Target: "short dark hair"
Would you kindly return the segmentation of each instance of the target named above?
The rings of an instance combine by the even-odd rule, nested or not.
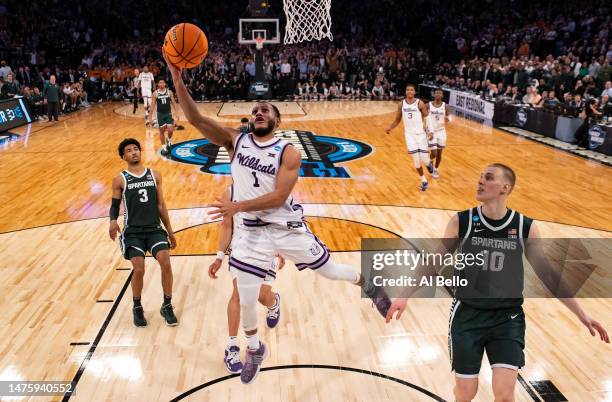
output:
[[[406,86],[406,90],[408,87],[411,87],[416,90],[416,86],[414,84],[410,83],[409,82]]]
[[[439,91],[443,92],[443,89],[441,87],[437,87],[434,89],[434,93]]]
[[[242,123],[248,123],[249,121],[249,119],[245,117],[244,117],[239,121]]]
[[[137,146],[139,150],[141,150],[141,146],[138,140],[137,140],[133,138],[126,138],[119,144],[118,148],[118,152],[120,157],[123,158],[125,148],[129,145],[135,145]]]
[[[514,189],[516,182],[516,175],[513,169],[506,165],[501,163],[494,163],[489,166],[500,168],[506,178],[510,183],[511,187],[510,192]]]
[[[264,103],[270,105],[271,107],[274,111],[279,120],[281,119],[281,113],[279,109],[273,104],[271,102],[263,101],[260,101],[256,102],[261,104]]]

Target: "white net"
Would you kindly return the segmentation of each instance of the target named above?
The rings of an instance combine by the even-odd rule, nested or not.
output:
[[[333,40],[331,29],[331,17],[330,13],[331,7],[331,0],[283,0],[287,22],[285,27],[284,44],[290,44],[313,40],[320,40],[326,38]]]

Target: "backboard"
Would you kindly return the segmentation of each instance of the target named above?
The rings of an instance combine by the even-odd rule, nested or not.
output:
[[[238,42],[241,44],[256,44],[255,40],[258,36],[264,38],[264,44],[277,44],[281,42],[279,24],[279,19],[275,18],[241,18],[239,21],[239,25]]]

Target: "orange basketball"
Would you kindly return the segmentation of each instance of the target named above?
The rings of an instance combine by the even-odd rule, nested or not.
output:
[[[203,31],[195,25],[190,23],[181,23],[172,27],[167,33],[165,37],[163,47],[169,61],[176,66],[183,68],[193,68],[199,65],[205,57],[208,51],[208,41]]]

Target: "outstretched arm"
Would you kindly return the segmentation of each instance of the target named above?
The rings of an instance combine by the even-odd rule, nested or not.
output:
[[[182,70],[169,62],[164,52],[162,51],[173,80],[178,100],[187,120],[199,130],[201,134],[215,144],[221,146],[225,147],[228,151],[233,149],[234,141],[238,134],[237,130],[219,125],[217,122],[200,114],[195,103],[188,92],[181,75]]]
[[[216,203],[210,205],[216,208],[209,212],[213,219],[222,217],[225,219],[239,212],[260,211],[273,208],[278,208],[286,201],[298,180],[299,172],[301,164],[301,153],[292,146],[287,146],[282,158],[277,177],[274,190],[264,195],[251,200],[247,200],[238,202],[224,201],[218,199]]]
[[[539,277],[544,281],[548,288],[558,291],[556,296],[562,296],[567,293],[570,294],[568,290],[558,288],[563,286],[560,279],[556,274],[556,270],[552,267],[545,254],[540,240],[541,238],[539,230],[535,223],[532,223],[529,233],[526,250],[526,257],[535,270]],[[601,324],[590,317],[582,308],[575,298],[566,297],[558,297],[561,302],[571,311],[575,314],[580,321],[589,331],[593,337],[598,333],[603,342],[610,343],[609,336],[606,330]]]
[[[395,118],[391,125],[386,129],[386,133],[388,134],[401,122],[402,118],[402,103],[400,102],[397,109]]]

